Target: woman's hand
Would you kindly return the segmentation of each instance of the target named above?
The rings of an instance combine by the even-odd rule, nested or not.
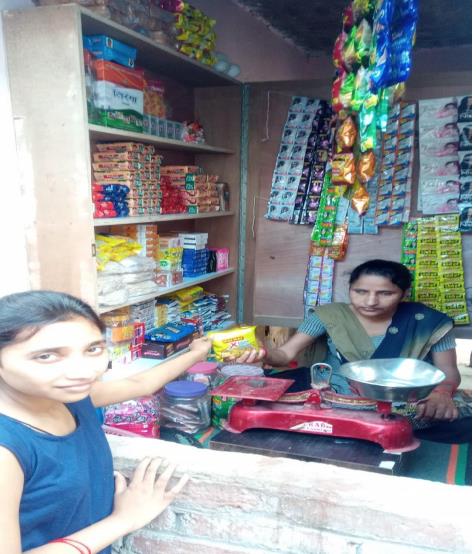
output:
[[[451,397],[448,393],[444,392],[433,391],[428,398],[417,405],[417,412],[416,419],[443,420],[448,420],[452,421],[458,417],[458,411]]]
[[[146,458],[139,463],[129,484],[121,473],[116,473],[114,505],[112,516],[120,519],[124,529],[123,534],[139,529],[154,519],[166,509],[180,492],[190,478],[185,474],[173,488],[166,490],[176,466],[171,464],[158,476],[158,471],[162,460],[158,458]]]
[[[189,347],[191,351],[201,355],[201,360],[206,360],[211,348],[212,344],[211,339],[205,336],[200,338],[193,340]]]
[[[235,360],[238,363],[243,363],[243,364],[247,363],[251,364],[263,361],[267,353],[265,349],[261,346],[257,349],[253,349],[247,350],[240,356]]]

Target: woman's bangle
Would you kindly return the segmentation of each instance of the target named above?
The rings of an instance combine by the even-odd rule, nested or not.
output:
[[[61,543],[66,544],[72,547],[82,554],[92,554],[90,548],[83,543],[74,539],[70,539],[69,537],[65,537],[63,538],[55,539],[49,542],[52,543]]]

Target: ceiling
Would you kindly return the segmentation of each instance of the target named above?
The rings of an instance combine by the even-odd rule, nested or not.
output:
[[[330,52],[342,25],[342,11],[349,4],[349,0],[235,0],[235,2],[262,20],[275,31],[311,55],[316,54],[321,51]],[[446,47],[471,44],[471,0],[420,0],[419,19],[417,30],[416,48]]]

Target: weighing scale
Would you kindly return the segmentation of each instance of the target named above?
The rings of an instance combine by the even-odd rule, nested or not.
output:
[[[428,363],[412,359],[395,358],[391,359],[368,360],[343,364],[339,371],[348,381],[352,389],[361,396],[339,395],[333,392],[330,385],[332,368],[326,364],[315,364],[310,368],[312,389],[298,393],[285,393],[294,381],[290,379],[239,376],[231,377],[212,391],[213,395],[242,399],[231,408],[225,429],[233,433],[241,433],[249,429],[271,429],[364,440],[378,443],[386,452],[399,453],[415,450],[421,442],[414,438],[411,425],[407,418],[392,413],[392,402],[416,402],[425,398],[445,377],[444,373]],[[327,380],[322,380],[320,374],[324,369],[330,371]],[[346,408],[335,407],[346,404]]]

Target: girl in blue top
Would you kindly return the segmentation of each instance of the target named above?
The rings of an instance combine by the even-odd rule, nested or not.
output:
[[[108,362],[103,323],[91,308],[79,299],[66,294],[47,291],[32,291],[0,297],[0,488],[3,497],[0,507],[0,552],[11,554],[26,552],[42,554],[71,554],[75,553],[108,554],[112,543],[125,534],[141,528],[157,516],[170,504],[186,483],[186,475],[167,492],[167,485],[174,471],[173,465],[168,467],[159,475],[160,459],[145,459],[138,466],[129,484],[118,473],[114,484],[112,456],[96,415],[95,408],[154,393],[194,364],[206,358],[210,348],[210,340],[205,338],[194,341],[186,354],[150,370],[120,381],[102,382],[100,378],[106,369]]]

